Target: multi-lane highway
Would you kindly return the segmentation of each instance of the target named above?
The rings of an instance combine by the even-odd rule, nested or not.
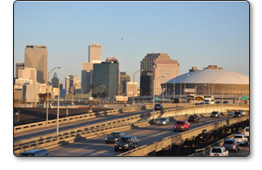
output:
[[[103,135],[103,136],[94,137],[94,138],[81,141],[82,142],[76,142],[62,146],[50,149],[49,150],[50,156],[115,156],[122,152],[115,152],[114,149],[114,144],[105,144],[105,137],[107,137]],[[136,128],[124,131],[122,131],[129,135],[133,135],[137,136],[138,140],[138,146],[147,145],[154,143],[155,141],[159,141],[166,137],[171,136],[181,132],[173,132],[173,123],[170,123],[172,124],[166,126],[154,125],[143,127]],[[223,120],[229,119],[233,117],[229,116],[224,116],[220,118],[201,118],[201,122],[196,124],[192,123],[191,129],[194,128]]]
[[[146,112],[153,111],[151,110],[143,110],[138,112],[120,113],[116,115],[111,115],[103,117],[98,117],[90,119],[80,120],[72,122],[64,123],[59,125],[59,129],[60,131],[67,130],[83,126],[92,125],[92,124],[101,123],[105,121],[108,121],[116,119],[123,118],[135,115],[138,115]],[[29,130],[22,132],[18,132],[14,134],[14,141],[16,142],[21,140],[26,139],[33,137],[44,135],[57,132],[56,131],[56,125],[51,125],[53,126],[48,126],[44,128],[40,128]]]

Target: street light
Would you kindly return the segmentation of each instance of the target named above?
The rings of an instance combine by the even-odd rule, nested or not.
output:
[[[135,85],[134,84],[135,74],[139,72],[140,70],[138,70],[134,73],[133,74],[133,97],[132,104],[134,104],[134,92],[135,90],[134,89]],[[142,72],[144,70],[142,69],[141,69]]]
[[[57,126],[57,130],[56,133],[58,138],[59,128],[59,116],[60,112],[59,114],[60,109],[59,111],[60,107],[59,109],[60,105],[60,102],[59,104],[60,98],[60,84],[58,80],[58,94],[57,109],[57,123],[56,121]],[[64,80],[60,83],[62,83],[66,80]],[[67,111],[68,113],[68,110]]]
[[[56,69],[61,69],[61,67],[56,67],[52,69],[48,72],[48,77],[46,87],[46,92],[47,96],[46,101],[47,106],[46,109],[47,107],[46,116],[46,121],[48,121],[48,115],[49,103],[48,98],[49,100],[48,87],[49,77],[52,72]]]

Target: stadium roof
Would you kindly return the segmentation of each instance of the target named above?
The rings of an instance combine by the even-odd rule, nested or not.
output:
[[[185,83],[198,84],[205,83],[210,84],[208,83],[219,84],[238,84],[249,85],[249,76],[244,75],[239,73],[223,70],[222,69],[218,70],[211,69],[207,69],[205,70],[195,71],[184,74],[172,79],[167,82],[169,84],[180,83]]]

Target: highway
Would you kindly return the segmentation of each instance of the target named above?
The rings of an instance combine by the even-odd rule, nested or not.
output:
[[[116,156],[116,155],[121,153],[120,151],[115,153],[114,148],[114,144],[105,144],[105,135],[103,135],[79,142],[75,142],[71,144],[66,145],[57,147],[55,148],[49,149],[50,156]],[[138,147],[144,145],[148,145],[154,143],[155,141],[159,141],[166,137],[171,136],[181,132],[173,132],[173,122],[171,122],[171,124],[166,126],[158,125],[154,125],[143,127],[135,128],[128,130],[122,131],[129,135],[133,135],[137,136],[138,140]],[[223,116],[219,118],[211,118],[207,117],[205,118],[201,118],[201,119],[200,123],[194,124],[193,122],[191,125],[191,129],[212,123],[232,118],[231,116]]]
[[[92,125],[92,124],[101,123],[105,121],[113,120],[115,119],[129,117],[127,116],[139,115],[139,114],[151,111],[153,110],[143,110],[138,112],[120,113],[116,115],[110,115],[103,117],[99,117],[88,119],[65,123],[59,125],[59,131],[67,130],[83,126]],[[56,133],[56,123],[55,125],[49,126],[43,128],[39,128],[26,131],[22,132],[18,132],[14,134],[14,141],[16,142],[21,140],[26,139],[33,137],[44,135],[52,133]]]

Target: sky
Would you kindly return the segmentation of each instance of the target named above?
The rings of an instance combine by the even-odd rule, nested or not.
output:
[[[140,69],[140,61],[145,57],[147,53],[168,53],[173,60],[177,60],[180,65],[180,74],[187,73],[189,69],[195,66],[201,69],[210,65],[217,65],[229,71],[238,72],[242,74],[249,75],[249,6],[248,2],[176,2],[168,1],[164,2],[14,2],[14,65],[18,62],[24,62],[24,51],[26,45],[43,45],[47,46],[48,54],[48,71],[55,67],[61,67],[61,69],[56,71],[60,81],[69,75],[74,74],[81,78],[81,62],[88,62],[88,46],[93,43],[97,43],[102,45],[102,59],[104,60],[108,57],[117,57],[120,64],[120,70],[128,73],[132,79],[134,73]],[[137,73],[135,80],[139,81],[139,76]]]

